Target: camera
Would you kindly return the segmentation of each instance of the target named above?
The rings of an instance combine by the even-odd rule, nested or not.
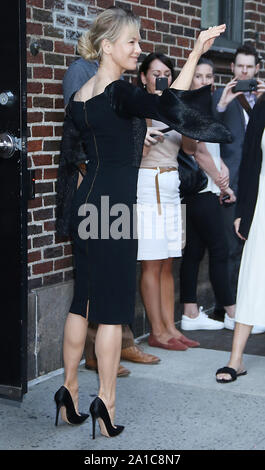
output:
[[[255,79],[250,79],[248,80],[242,80],[238,81],[236,85],[232,89],[233,93],[240,92],[252,92],[257,90],[257,80]]]
[[[164,77],[160,77],[156,78],[156,90],[158,90],[162,91],[168,88],[168,78]]]

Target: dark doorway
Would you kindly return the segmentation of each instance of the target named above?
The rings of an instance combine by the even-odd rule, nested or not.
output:
[[[26,0],[16,0],[12,1],[4,0],[2,7],[4,14],[0,15],[0,57],[1,63],[0,86],[0,395],[10,399],[21,400],[27,390],[26,353],[27,283],[27,232],[26,228],[27,214],[26,113]]]

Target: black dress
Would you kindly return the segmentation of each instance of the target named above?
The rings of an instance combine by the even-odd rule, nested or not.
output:
[[[165,91],[161,97],[149,94],[139,88],[135,87],[124,81],[116,81],[109,85],[104,92],[84,102],[72,101],[71,116],[75,126],[79,130],[88,160],[86,174],[72,201],[71,225],[74,247],[76,274],[74,296],[70,312],[86,316],[87,304],[89,300],[88,318],[91,322],[107,324],[129,324],[133,322],[135,302],[137,246],[135,210],[138,172],[146,128],[145,117],[161,121],[194,138],[198,138],[200,131],[190,128],[190,124],[185,125],[183,114],[172,121],[172,110],[179,102],[179,92],[171,89]],[[222,124],[218,124],[211,135],[211,121],[215,127],[217,123],[206,119],[207,137],[213,140],[228,139],[229,135]],[[198,119],[202,119],[196,108],[194,112]],[[201,136],[205,140],[206,134]]]

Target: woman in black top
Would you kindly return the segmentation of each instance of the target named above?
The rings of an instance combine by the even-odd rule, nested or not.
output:
[[[133,319],[135,286],[137,243],[136,228],[133,224],[134,218],[133,207],[136,202],[136,188],[138,171],[146,129],[144,118],[148,117],[162,121],[193,138],[207,140],[229,139],[230,135],[223,125],[215,122],[208,115],[204,119],[196,107],[192,110],[189,106],[196,102],[197,92],[176,91],[189,89],[195,66],[201,54],[205,52],[225,29],[225,25],[215,27],[201,33],[184,67],[170,89],[166,90],[161,97],[148,94],[118,78],[124,71],[135,69],[140,51],[139,20],[133,13],[114,7],[100,13],[81,43],[80,52],[84,58],[98,59],[100,63],[99,70],[72,98],[68,107],[62,149],[65,160],[73,160],[73,142],[83,142],[88,161],[86,165],[87,173],[74,195],[69,175],[73,167],[62,161],[60,173],[65,184],[60,186],[62,191],[66,186],[65,197],[59,195],[60,207],[59,214],[71,222],[76,266],[76,275],[74,297],[65,326],[64,343],[65,384],[56,394],[57,416],[60,408],[66,409],[65,420],[72,423],[82,422],[87,416],[78,414],[78,387],[77,370],[83,351],[87,328],[87,318],[99,324],[95,346],[98,363],[100,386],[98,396],[90,407],[94,425],[96,418],[101,418],[100,423],[101,432],[108,437],[118,434],[123,430],[123,426],[114,426],[116,379],[121,349],[121,324],[131,323]],[[72,210],[69,217],[69,203]]]

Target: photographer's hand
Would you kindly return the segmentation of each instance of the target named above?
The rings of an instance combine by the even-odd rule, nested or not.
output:
[[[235,77],[229,82],[228,82],[224,89],[218,104],[217,106],[222,109],[225,110],[229,103],[233,101],[236,97],[242,94],[244,92],[241,92],[233,93],[232,89],[234,88],[237,83],[238,79],[239,78]]]
[[[257,89],[257,90],[258,91],[254,92],[258,98],[264,93],[265,93],[265,82],[263,80],[259,79],[257,79],[258,84]]]

